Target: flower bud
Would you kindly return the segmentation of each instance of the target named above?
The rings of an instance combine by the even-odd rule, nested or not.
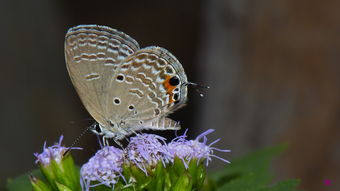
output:
[[[39,154],[37,153],[34,154],[37,159],[35,163],[39,164],[40,170],[45,177],[48,181],[49,185],[55,190],[58,188],[58,184],[67,187],[73,190],[80,190],[79,177],[79,170],[75,166],[73,159],[69,152],[72,149],[82,149],[80,148],[72,147],[70,148],[61,146],[61,141],[62,143],[63,136],[61,136],[58,143],[50,147],[46,147],[46,141],[43,148],[43,152]]]

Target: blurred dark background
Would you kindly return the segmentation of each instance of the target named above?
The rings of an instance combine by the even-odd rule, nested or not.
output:
[[[52,145],[62,133],[65,137],[64,143],[69,146],[91,122],[85,121],[90,117],[82,105],[71,83],[65,66],[63,45],[65,33],[69,27],[80,24],[102,24],[121,30],[136,39],[142,47],[156,45],[164,47],[174,54],[183,65],[191,81],[206,84],[210,86],[204,98],[200,98],[195,90],[191,89],[187,106],[174,114],[172,118],[181,121],[182,127],[188,128],[191,138],[212,127],[217,131],[210,136],[211,140],[222,137],[217,147],[231,149],[233,153],[222,156],[230,160],[240,155],[263,147],[285,142],[290,143],[290,148],[275,164],[274,170],[278,178],[298,178],[302,180],[301,188],[309,191],[328,190],[340,190],[340,65],[340,1],[332,0],[322,1],[300,0],[255,1],[247,0],[223,0],[121,1],[66,1],[38,0],[34,1],[14,0],[1,1],[0,12],[1,29],[0,34],[0,58],[1,104],[0,117],[1,128],[0,189],[3,189],[7,178],[16,176],[34,168],[33,152],[40,152],[45,139]],[[88,133],[76,144],[86,150],[73,153],[79,164],[84,163],[98,148],[96,137]],[[221,168],[226,165],[216,159],[211,169]],[[326,178],[332,181],[331,186],[325,187],[323,182]],[[173,132],[158,132],[162,135],[173,135]]]

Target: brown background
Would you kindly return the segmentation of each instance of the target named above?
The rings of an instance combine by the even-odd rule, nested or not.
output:
[[[301,188],[305,190],[340,190],[340,98],[340,53],[340,1],[283,0],[273,1],[230,0],[226,1],[217,0],[207,1],[200,0],[144,1],[65,1],[40,0],[32,1],[1,1],[0,12],[1,29],[0,34],[0,57],[1,107],[0,114],[1,128],[0,189],[4,187],[6,178],[15,176],[33,169],[33,153],[41,151],[43,141],[47,140],[51,145],[61,134],[65,135],[65,144],[70,145],[76,138],[91,122],[87,121],[90,117],[80,102],[67,74],[64,59],[63,47],[64,35],[69,27],[79,24],[102,24],[121,30],[135,38],[142,47],[153,45],[165,47],[175,55],[182,63],[190,80],[211,86],[204,98],[200,98],[195,90],[191,89],[187,106],[181,110],[172,115],[173,119],[179,120],[184,128],[188,128],[192,138],[208,128],[217,129],[210,139],[222,137],[219,147],[232,149],[233,153],[221,156],[231,160],[235,157],[258,148],[284,142],[290,143],[290,149],[276,161],[274,170],[278,179],[291,178],[298,178],[302,180]],[[98,148],[95,136],[87,133],[76,146],[85,147],[85,151],[73,152],[79,164],[84,163]],[[223,162],[215,161],[211,169],[224,166]],[[327,187],[322,182],[329,178],[333,183]],[[173,137],[173,132],[166,133],[161,134]]]

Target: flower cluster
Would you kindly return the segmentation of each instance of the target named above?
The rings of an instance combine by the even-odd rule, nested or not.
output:
[[[207,135],[215,130],[210,129],[200,135],[194,140],[187,140],[186,132],[182,135],[177,137],[167,144],[165,138],[152,134],[139,134],[136,136],[131,138],[127,147],[123,150],[109,146],[104,147],[100,150],[90,159],[88,163],[84,164],[81,169],[81,175],[86,188],[97,186],[102,184],[108,186],[114,186],[120,177],[126,182],[123,175],[124,173],[124,165],[129,166],[128,170],[134,166],[140,169],[146,176],[155,174],[157,168],[161,163],[161,166],[166,167],[173,165],[177,159],[183,160],[184,170],[189,168],[189,163],[192,161],[196,161],[198,167],[202,161],[206,160],[206,166],[213,156],[214,157],[228,163],[228,161],[213,154],[214,151],[229,152],[231,150],[222,150],[211,146],[220,140],[217,140],[207,145]],[[134,177],[128,174],[130,182],[140,175]]]
[[[49,165],[53,160],[58,163],[62,162],[61,161],[61,160],[66,153],[68,151],[72,149],[81,149],[83,148],[75,147],[67,147],[61,146],[61,143],[63,139],[63,138],[62,134],[59,139],[59,142],[54,145],[50,147],[46,147],[46,141],[44,142],[43,151],[42,153],[34,153],[34,156],[37,158],[35,162],[47,166],[45,165]]]

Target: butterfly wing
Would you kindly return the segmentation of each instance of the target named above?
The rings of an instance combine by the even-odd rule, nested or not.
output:
[[[180,129],[179,124],[165,116],[183,106],[187,98],[187,79],[182,66],[178,60],[169,52],[163,48],[157,47],[146,47],[125,58],[117,69],[110,86],[109,91],[111,98],[112,109],[121,111],[118,113],[112,113],[110,117],[111,121],[117,121],[121,120],[129,130],[150,129]]]
[[[95,120],[103,126],[108,126],[107,106],[108,86],[119,65],[123,59],[132,54],[139,49],[138,43],[133,39],[127,35],[114,29],[108,27],[95,25],[80,25],[68,30],[65,39],[65,56],[67,68],[71,79],[85,107]],[[110,90],[112,93],[113,89]]]

